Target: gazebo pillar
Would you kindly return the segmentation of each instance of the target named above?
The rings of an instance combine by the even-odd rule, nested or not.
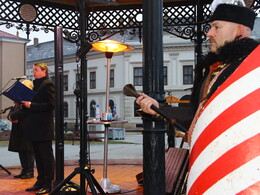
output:
[[[86,86],[87,78],[87,63],[85,55],[80,56],[80,65],[81,65],[80,69],[81,73],[80,80],[80,108],[79,112],[80,122],[80,172],[81,170],[80,179],[80,195],[82,195],[86,194],[85,187],[86,189],[86,182],[85,178],[86,176],[82,173],[85,168],[87,160],[86,153],[87,149],[86,146],[86,133],[87,125],[86,127],[87,115],[87,84]],[[79,18],[80,40],[80,47],[82,48],[86,47],[87,43],[86,38],[86,12],[85,1],[83,0],[78,0],[79,4]]]
[[[162,14],[163,6],[163,0],[144,0],[143,3],[143,69],[143,91],[160,102],[164,101],[164,93],[163,70],[163,47],[162,42],[163,12]],[[149,117],[143,118],[143,157],[144,195],[165,195],[165,128],[163,122],[154,121]]]
[[[55,180],[53,183],[54,188],[59,182],[61,182],[64,178],[64,109],[63,104],[64,100],[63,79],[63,42],[62,31],[63,27],[58,26],[56,27],[55,28],[55,75],[56,95],[56,99],[55,120],[55,154],[56,158],[55,165]]]

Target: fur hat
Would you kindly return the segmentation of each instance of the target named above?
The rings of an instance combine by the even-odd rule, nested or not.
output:
[[[219,20],[237,23],[248,27],[252,30],[254,26],[254,23],[256,16],[255,12],[251,9],[246,7],[236,5],[228,4],[219,4],[216,8],[212,16],[211,17],[211,21]]]

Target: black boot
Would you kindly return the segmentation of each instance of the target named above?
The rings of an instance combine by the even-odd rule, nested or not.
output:
[[[15,178],[21,178],[22,174],[21,172],[20,174],[12,176]]]
[[[34,173],[33,172],[29,172],[24,174],[23,174],[19,177],[22,179],[26,179],[33,178],[34,177]]]

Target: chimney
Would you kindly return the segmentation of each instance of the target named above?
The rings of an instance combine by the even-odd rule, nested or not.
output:
[[[34,44],[35,46],[39,44],[39,39],[38,38],[34,38]]]
[[[16,39],[20,39],[18,30],[16,33]]]

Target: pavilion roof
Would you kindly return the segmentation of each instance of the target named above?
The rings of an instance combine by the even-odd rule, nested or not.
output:
[[[127,6],[132,5],[142,5],[143,0],[86,0],[86,4],[87,6],[96,7],[111,5]],[[77,6],[78,2],[78,0],[43,0],[43,1],[61,4],[68,5]],[[170,3],[187,4],[196,4],[199,2],[196,0],[163,0],[164,3]],[[252,5],[253,1],[254,0],[244,0],[244,1],[249,8]],[[200,3],[210,3],[214,0],[201,0]]]

